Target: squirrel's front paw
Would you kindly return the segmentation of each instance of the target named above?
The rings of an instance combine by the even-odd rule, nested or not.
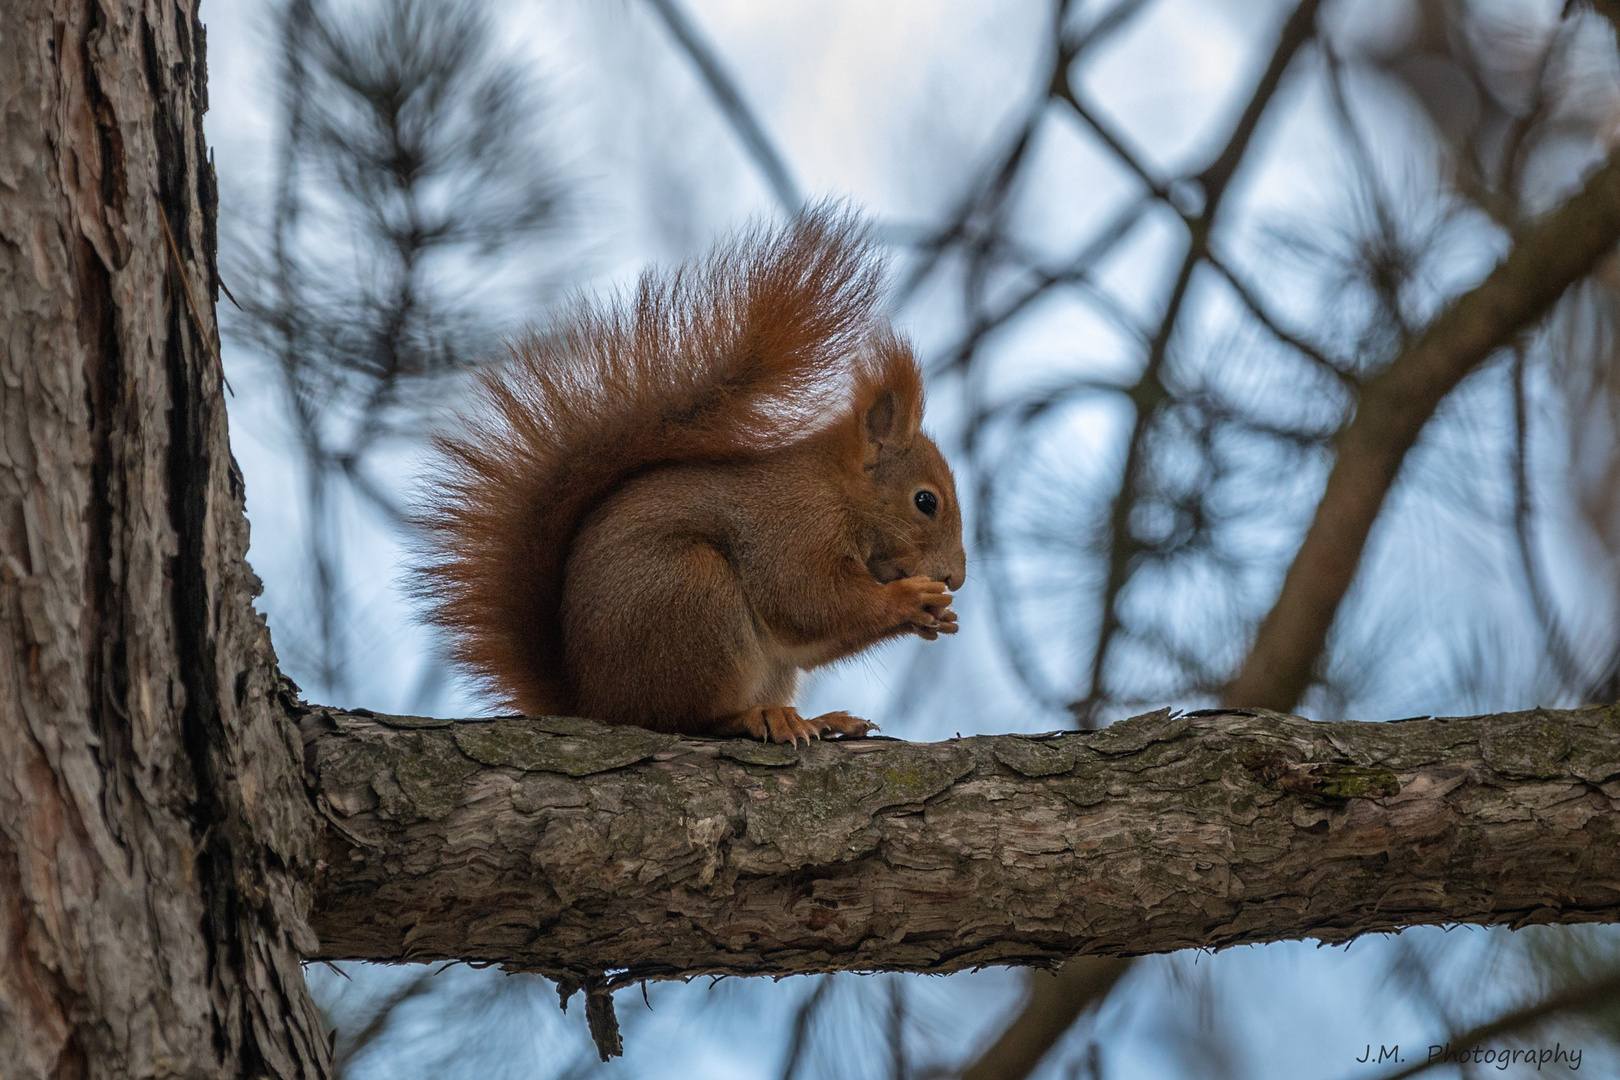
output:
[[[948,609],[940,613],[937,627],[927,628],[913,625],[912,629],[914,633],[926,640],[936,640],[939,634],[955,634],[959,629],[956,613]]]
[[[949,607],[953,599],[945,583],[930,578],[918,576],[897,580],[886,586],[894,598],[897,621],[908,626],[920,636],[931,641],[941,633],[955,633],[958,628],[956,615]]]

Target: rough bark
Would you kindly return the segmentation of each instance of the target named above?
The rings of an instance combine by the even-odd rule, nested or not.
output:
[[[0,1070],[6,1077],[321,1076],[328,1042],[303,985],[297,945],[314,945],[303,919],[316,824],[301,785],[298,737],[274,699],[274,655],[250,599],[259,586],[244,561],[247,539],[239,476],[228,454],[220,373],[214,352],[214,181],[200,129],[205,102],[202,29],[193,5],[141,0],[8,0],[0,5],[0,788]],[[181,272],[196,304],[188,311]]]
[[[309,711],[304,718],[308,778],[327,823],[313,919],[325,958],[488,960],[585,984],[710,973],[783,974],[844,969],[946,972],[988,963],[1053,963],[1076,954],[1126,955],[1307,937],[1333,942],[1416,924],[1614,921],[1620,914],[1620,710],[1601,708],[1379,723],[1317,723],[1264,711],[1137,718],[1094,733],[969,738],[927,745],[876,739],[793,747],[675,737],[566,719],[450,721]]]
[[[1292,710],[1308,686],[1340,605],[1353,580],[1371,529],[1410,449],[1444,397],[1483,362],[1541,319],[1570,285],[1589,274],[1603,258],[1612,256],[1620,236],[1620,156],[1618,152],[1596,171],[1566,204],[1516,237],[1512,250],[1482,283],[1456,300],[1361,391],[1355,416],[1339,435],[1335,462],[1309,528],[1287,572],[1278,599],[1262,623],[1246,661],[1222,697],[1226,704]]]

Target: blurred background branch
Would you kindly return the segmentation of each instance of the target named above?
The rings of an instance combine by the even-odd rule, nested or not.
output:
[[[1131,960],[1103,957],[1074,957],[1055,973],[1031,971],[1028,1003],[991,1046],[960,1073],[962,1080],[1020,1080],[1029,1075],[1084,1012],[1101,1002],[1130,967]]]
[[[344,583],[341,496],[359,499],[395,529],[409,529],[408,494],[373,474],[373,463],[389,446],[418,441],[449,378],[484,360],[497,345],[497,328],[522,313],[502,312],[496,276],[512,259],[531,259],[562,224],[563,192],[537,141],[538,96],[533,81],[513,58],[498,55],[489,14],[482,5],[434,0],[383,0],[360,8],[330,7],[322,0],[288,0],[277,13],[278,86],[284,122],[276,143],[274,199],[268,221],[240,223],[226,251],[224,274],[237,307],[226,322],[229,339],[275,372],[304,483],[304,539],[315,633],[280,637],[318,694],[341,697],[348,693],[352,619]],[[518,276],[527,278],[531,305],[539,280],[528,266]]]
[[[1448,1035],[1442,1040],[1440,1054],[1431,1053],[1409,1067],[1385,1074],[1380,1080],[1404,1080],[1456,1061],[1455,1057],[1448,1058],[1446,1050],[1460,1055],[1490,1040],[1531,1032],[1549,1020],[1567,1020],[1613,1007],[1620,999],[1620,973],[1613,973],[1604,977],[1569,986],[1529,1006],[1510,1012],[1484,1024]],[[1538,1047],[1530,1066],[1535,1069],[1546,1064],[1540,1057]],[[1554,1065],[1569,1068],[1567,1057]],[[1491,1047],[1499,1054],[1510,1048],[1498,1046]],[[1495,1066],[1498,1057],[1488,1064]],[[1515,1063],[1510,1057],[1505,1064]]]
[[[782,156],[737,88],[728,71],[676,0],[646,0],[665,24],[672,38],[691,60],[727,120],[769,184],[783,210],[789,213],[797,212],[803,205],[802,197]]]
[[[1355,415],[1339,435],[1335,462],[1312,522],[1284,580],[1281,595],[1261,626],[1247,660],[1223,695],[1225,705],[1291,710],[1305,692],[1338,608],[1358,568],[1362,548],[1406,454],[1444,396],[1480,364],[1536,323],[1572,284],[1587,276],[1601,259],[1610,258],[1620,235],[1620,156],[1614,156],[1588,179],[1583,189],[1547,219],[1521,231],[1512,250],[1483,283],[1457,299],[1361,390]]]

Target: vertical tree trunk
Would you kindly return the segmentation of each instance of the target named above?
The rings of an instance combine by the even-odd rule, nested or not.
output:
[[[247,566],[240,477],[228,452],[214,325],[214,181],[200,129],[205,102],[203,31],[193,5],[169,0],[0,0],[0,1072],[7,1077],[324,1076],[327,1041],[303,983],[298,948],[313,945],[303,918],[314,829],[300,780],[298,743],[280,706],[269,636],[250,604],[258,583]]]

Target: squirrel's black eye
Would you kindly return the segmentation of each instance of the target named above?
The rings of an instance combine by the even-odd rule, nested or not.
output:
[[[925,489],[917,491],[914,497],[914,503],[918,509],[926,515],[932,517],[936,514],[938,506],[938,497],[932,492]]]

